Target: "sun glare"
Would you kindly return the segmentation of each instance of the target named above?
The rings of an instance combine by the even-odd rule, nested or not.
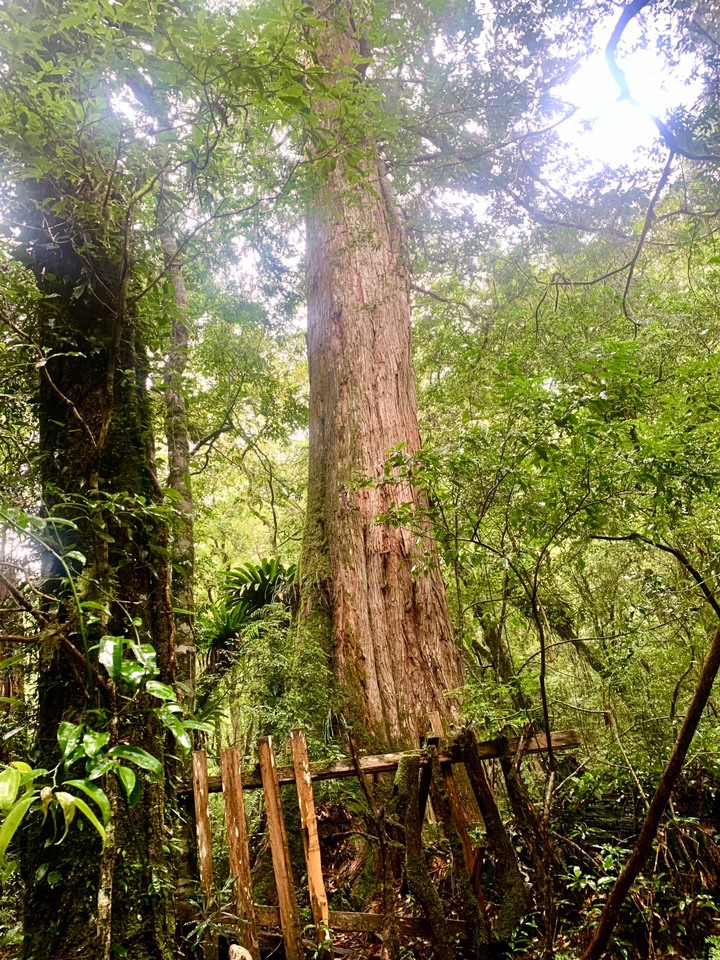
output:
[[[694,73],[694,59],[688,56],[672,67],[651,45],[618,57],[620,65],[625,72],[634,103],[620,100],[618,89],[605,60],[604,47],[598,50],[579,67],[568,83],[557,91],[568,102],[578,108],[573,120],[566,124],[560,134],[587,158],[609,166],[631,165],[637,150],[650,148],[659,136],[650,114],[665,118],[679,106],[691,106],[702,91],[702,82]]]

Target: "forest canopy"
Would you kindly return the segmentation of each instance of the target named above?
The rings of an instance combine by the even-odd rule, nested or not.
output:
[[[673,0],[587,1],[243,0],[0,0],[0,958],[212,957],[235,873],[223,859],[214,899],[200,886],[190,790],[193,750],[204,750],[217,767],[222,749],[237,747],[245,773],[254,768],[257,738],[272,736],[280,759],[292,756],[291,731],[303,727],[314,760],[411,751],[395,781],[314,787],[330,908],[384,914],[381,937],[335,936],[339,956],[720,958],[720,743],[713,683],[720,663],[720,428],[720,115],[720,18],[712,5]],[[417,749],[442,726],[443,747],[465,760],[457,801],[470,825],[460,839],[443,811],[449,764]],[[247,806],[256,902],[277,903],[262,808]],[[476,740],[521,744],[516,754],[472,767]],[[396,917],[425,918],[431,934],[400,944]],[[298,838],[291,869],[315,919]],[[572,753],[553,750],[552,731],[578,731]],[[450,947],[447,921],[461,918],[471,933]],[[215,799],[210,804],[216,846],[228,843]],[[414,824],[423,788],[433,818]],[[523,757],[532,737],[550,746]]]

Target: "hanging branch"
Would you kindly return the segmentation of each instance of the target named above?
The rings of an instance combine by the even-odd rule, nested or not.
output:
[[[630,262],[622,299],[622,307],[624,315],[633,325],[637,335],[638,324],[629,314],[627,303],[630,288],[636,267],[652,224],[655,218],[654,212],[663,190],[669,178],[675,153],[671,148],[664,168],[648,207],[638,243]]]

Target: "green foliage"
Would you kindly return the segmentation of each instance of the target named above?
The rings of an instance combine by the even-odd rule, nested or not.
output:
[[[266,558],[256,564],[248,562],[238,568],[229,570],[226,576],[227,592],[230,602],[236,605],[245,605],[248,610],[257,610],[271,603],[289,604],[296,575],[296,568],[294,564],[285,565],[278,558]]]

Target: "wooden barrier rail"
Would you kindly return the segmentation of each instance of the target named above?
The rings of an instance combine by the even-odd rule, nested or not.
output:
[[[355,765],[345,760],[313,762],[309,764],[310,781],[318,781],[357,777]],[[359,759],[359,765],[362,772],[368,774],[395,772],[399,762],[406,752],[364,756]],[[521,739],[497,739],[477,742],[480,759],[494,759],[516,753]],[[552,732],[551,739],[553,751],[576,749],[582,744],[577,730]],[[528,739],[525,754],[547,752],[547,738],[543,733]],[[295,767],[290,765],[277,767],[278,782],[281,787],[296,783]],[[242,786],[244,790],[262,789],[263,785],[260,770],[257,766],[255,771],[245,777]],[[440,751],[438,758],[440,763],[456,764],[462,762],[459,751]],[[208,780],[208,792],[219,792],[223,789],[221,776],[210,776]],[[187,786],[179,788],[179,793],[189,793],[193,788]],[[421,754],[421,765],[427,762]]]
[[[394,772],[407,752],[362,757],[352,764],[345,761],[310,763],[304,731],[292,731],[293,767],[278,767],[270,736],[258,740],[259,770],[242,782],[239,755],[233,747],[220,752],[221,777],[208,777],[206,752],[197,750],[193,755],[193,780],[192,789],[195,807],[201,889],[209,901],[213,891],[213,872],[208,793],[222,790],[225,798],[225,823],[228,837],[230,869],[234,880],[234,911],[237,916],[230,921],[242,946],[253,960],[260,960],[260,928],[281,929],[287,960],[302,960],[304,947],[279,786],[296,784],[311,907],[319,955],[331,956],[330,931],[381,932],[387,920],[378,914],[330,911],[323,878],[312,782],[367,774]],[[253,896],[247,829],[242,791],[263,788],[269,840],[278,897],[278,907],[255,905]],[[453,817],[462,839],[463,853],[471,876],[475,853],[467,831],[451,766],[463,761],[458,751],[448,750],[437,755]],[[480,759],[490,759],[518,752],[520,740],[500,739],[476,743]],[[552,750],[574,749],[581,745],[578,732],[573,730],[551,733]],[[408,936],[425,936],[428,927],[423,919],[397,917],[398,930]],[[524,752],[533,753],[547,750],[547,738],[540,734],[527,740]],[[421,769],[420,805],[423,813],[432,785]],[[448,921],[452,935],[466,935],[463,921]],[[420,758],[421,768],[430,762],[423,753],[409,751]]]

